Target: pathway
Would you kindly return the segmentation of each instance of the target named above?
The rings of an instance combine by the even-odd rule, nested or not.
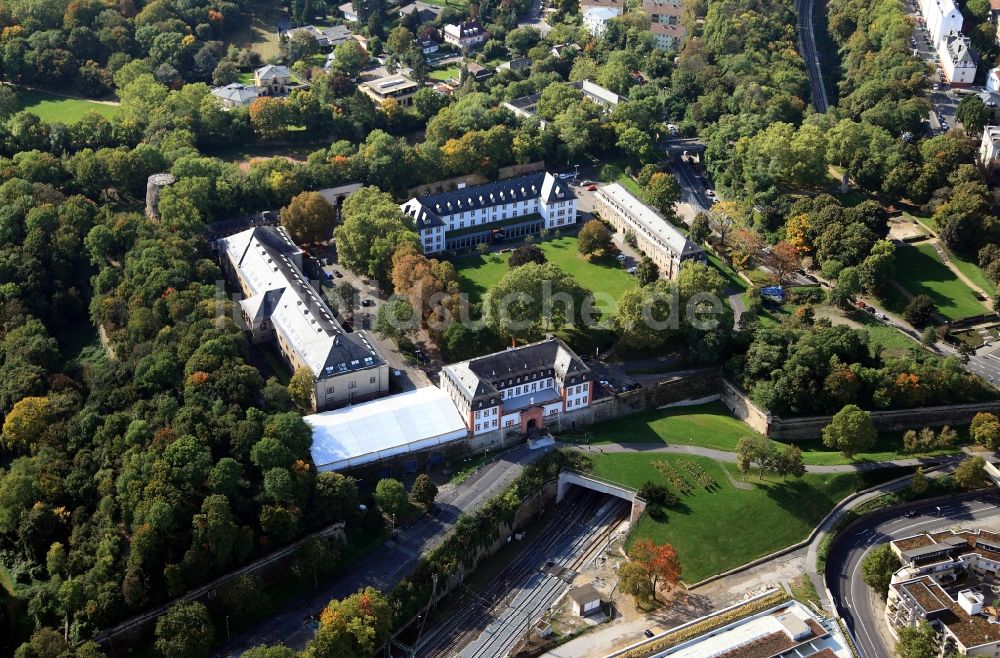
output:
[[[100,100],[63,92],[55,91],[48,89],[26,85],[10,85],[28,90],[64,98],[84,101],[116,107],[120,106],[120,101],[104,100]],[[0,83],[1,85],[8,83]]]
[[[993,300],[989,293],[975,283],[962,272],[952,261],[946,249],[942,246],[941,241],[937,238],[933,238],[929,240],[944,265],[948,267],[951,272],[970,289],[984,296],[988,301],[982,302],[989,310],[994,311]]]
[[[569,446],[583,452],[606,454],[613,453],[649,453],[682,454],[706,458],[734,464],[737,460],[737,453],[698,446],[669,444],[646,442],[614,443],[592,445],[575,445]],[[969,454],[979,454],[975,447],[967,447],[957,454],[932,457],[917,457],[878,461],[860,461],[850,464],[809,464],[804,467],[808,473],[825,474],[863,472],[896,467],[939,465],[955,463],[963,459]]]

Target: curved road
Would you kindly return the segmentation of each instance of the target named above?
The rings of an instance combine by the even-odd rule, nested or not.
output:
[[[818,113],[825,113],[828,108],[828,101],[815,40],[813,16],[815,0],[795,0],[795,7],[798,15],[798,19],[796,28],[799,36],[799,51],[806,65],[807,74],[810,82],[812,102],[815,109]]]
[[[830,551],[826,565],[825,581],[833,597],[837,611],[853,633],[863,658],[882,658],[894,655],[893,650],[880,630],[883,611],[878,598],[873,602],[871,591],[863,581],[860,566],[867,553],[876,545],[930,530],[941,530],[959,523],[973,525],[969,522],[1000,516],[1000,491],[981,491],[958,496],[948,504],[932,503],[915,508],[918,513],[914,518],[904,518],[898,510],[888,510],[874,514],[863,523],[840,537]]]

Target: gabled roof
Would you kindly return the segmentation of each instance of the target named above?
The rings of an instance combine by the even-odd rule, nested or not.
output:
[[[975,58],[971,48],[971,40],[967,37],[961,34],[951,32],[947,37],[947,49],[952,62],[957,66],[971,66],[975,65]]]
[[[429,15],[431,21],[443,11],[440,7],[422,2],[413,2],[400,7],[399,12],[400,16],[404,16],[416,12],[420,14],[422,19]]]
[[[679,258],[692,256],[704,250],[689,239],[657,213],[638,199],[617,182],[600,187],[597,193],[611,202],[613,206],[623,210],[628,217],[642,228],[645,236],[673,252]]]
[[[256,70],[254,75],[261,80],[266,80],[276,78],[291,78],[291,72],[285,65],[276,65],[268,64]]]
[[[338,6],[338,10],[342,13],[347,14],[356,15],[352,2],[347,2]]]

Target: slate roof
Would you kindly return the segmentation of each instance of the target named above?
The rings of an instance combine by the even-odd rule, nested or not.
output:
[[[482,208],[535,199],[539,199],[545,204],[574,199],[575,194],[569,185],[546,172],[537,172],[522,176],[415,198],[410,200],[401,206],[402,210],[415,220],[417,230],[443,225],[442,216]]]
[[[285,65],[276,65],[268,64],[256,70],[254,75],[261,80],[268,80],[274,78],[291,78],[291,72]]]
[[[250,103],[258,97],[258,93],[256,87],[236,82],[212,90],[211,94],[221,99],[226,100],[238,105],[245,105]]]

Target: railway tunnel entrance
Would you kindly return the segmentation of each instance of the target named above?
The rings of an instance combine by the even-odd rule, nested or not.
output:
[[[556,502],[561,502],[571,487],[575,486],[609,495],[626,500],[631,505],[630,520],[630,526],[634,526],[646,507],[647,501],[640,497],[635,489],[579,471],[566,469],[561,472],[558,479]]]

